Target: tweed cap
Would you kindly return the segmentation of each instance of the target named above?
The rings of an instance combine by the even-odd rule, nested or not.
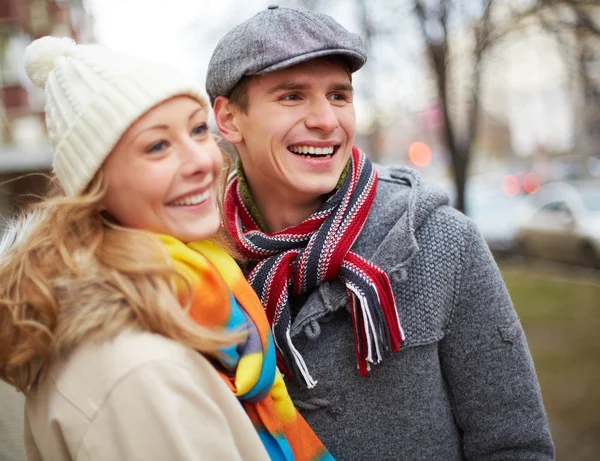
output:
[[[350,32],[328,15],[301,9],[272,6],[233,28],[219,41],[209,63],[206,81],[206,89],[212,105],[217,95],[229,96],[234,87],[244,76],[264,74],[295,65],[319,57],[337,55],[346,60],[352,73],[363,67],[367,59],[366,51],[359,35]]]

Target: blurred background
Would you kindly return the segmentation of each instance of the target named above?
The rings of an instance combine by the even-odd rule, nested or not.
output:
[[[378,162],[408,164],[449,193],[455,206],[473,218],[494,252],[523,323],[535,361],[557,449],[558,461],[600,460],[600,236],[600,5],[594,0],[291,0],[278,2],[282,6],[298,6],[328,13],[350,30],[362,35],[369,53],[368,64],[354,76],[358,122],[357,144]],[[23,50],[34,39],[44,35],[71,36],[81,43],[97,42],[124,52],[171,63],[203,84],[208,61],[217,41],[227,30],[268,6],[269,1],[255,0],[0,0],[0,215],[7,218],[46,190],[52,157],[44,126],[43,93],[29,82],[23,70]],[[18,394],[0,387],[0,459],[17,460],[20,452],[1,437],[8,438],[13,426],[1,418],[21,402]]]

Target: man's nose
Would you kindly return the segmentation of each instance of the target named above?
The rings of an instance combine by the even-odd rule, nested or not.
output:
[[[310,102],[309,107],[309,111],[306,117],[305,122],[307,128],[318,129],[326,133],[328,133],[334,130],[339,126],[339,122],[333,107],[327,97],[320,97]]]

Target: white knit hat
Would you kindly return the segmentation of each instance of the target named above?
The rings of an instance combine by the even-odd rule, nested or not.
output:
[[[208,103],[204,93],[175,69],[167,64],[147,61],[110,50],[98,45],[78,45],[70,38],[43,37],[30,44],[25,52],[25,69],[30,79],[38,86],[45,89],[46,101],[45,110],[48,133],[54,149],[53,171],[67,195],[78,195],[85,189],[120,138],[133,122],[154,106],[176,95],[188,95],[197,100],[207,109]]]

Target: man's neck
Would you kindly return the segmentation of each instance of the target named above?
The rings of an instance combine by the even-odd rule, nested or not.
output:
[[[241,162],[238,158],[236,169],[241,191],[241,197],[252,217],[262,231],[270,233],[277,232],[287,228],[297,226],[319,209],[322,204],[336,191],[340,188],[350,168],[350,161],[345,167],[334,190],[329,194],[321,196],[311,200],[299,201],[297,195],[293,193],[288,194],[261,188],[252,191]]]
[[[283,193],[266,188],[258,188],[254,191],[246,181],[247,194],[244,194],[244,201],[249,205],[248,201],[252,202],[249,208],[255,220],[264,232],[272,233],[277,232],[289,227],[297,226],[319,209],[319,208],[326,199],[326,196],[318,197],[312,200],[302,201],[288,193]]]
[[[280,194],[268,189],[259,188],[252,191],[240,161],[238,159],[237,168],[237,173],[240,186],[241,197],[251,215],[261,230],[268,233],[277,232],[286,228],[298,225],[316,211],[328,197],[318,197],[311,201],[302,202],[297,200],[297,197],[289,197],[290,194]]]
[[[311,202],[292,202],[289,197],[284,197],[278,194],[259,194],[253,194],[254,200],[259,213],[261,215],[265,231],[270,233],[280,231],[287,228],[297,226],[319,209],[322,204],[325,200],[325,196]]]

